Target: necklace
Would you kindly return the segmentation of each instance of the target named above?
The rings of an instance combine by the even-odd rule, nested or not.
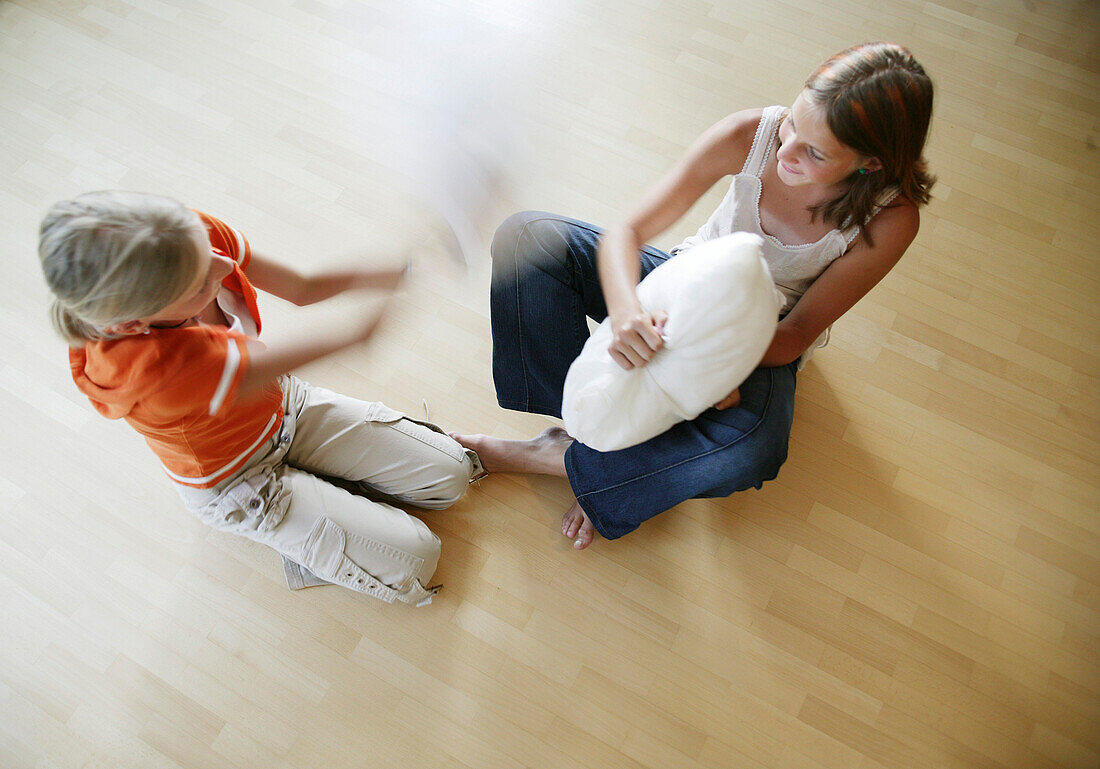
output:
[[[152,326],[153,328],[164,329],[177,329],[181,327],[192,320],[192,318],[187,318],[182,321],[176,324],[172,325],[160,325]]]

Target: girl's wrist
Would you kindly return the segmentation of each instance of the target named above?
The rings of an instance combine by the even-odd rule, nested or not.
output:
[[[633,291],[631,291],[629,297],[621,297],[614,299],[605,297],[608,310],[608,316],[614,321],[622,320],[633,317],[642,313],[643,309]]]

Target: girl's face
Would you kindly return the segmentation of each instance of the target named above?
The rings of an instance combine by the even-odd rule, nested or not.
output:
[[[829,128],[825,109],[810,99],[804,90],[796,99],[779,130],[779,148],[777,152],[777,174],[782,182],[790,186],[818,185],[830,188],[846,180],[861,167],[873,172],[882,167],[878,160],[861,155],[839,141]]]
[[[174,301],[154,316],[145,319],[150,326],[171,326],[187,320],[201,313],[214,299],[218,292],[221,282],[233,269],[233,262],[228,258],[214,253],[204,232],[198,232],[193,236],[201,255],[200,264],[195,277],[190,286]]]

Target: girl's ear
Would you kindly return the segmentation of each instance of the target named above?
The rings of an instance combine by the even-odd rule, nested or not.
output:
[[[883,168],[882,164],[877,157],[872,157],[867,160],[862,167],[868,172],[875,172],[880,170]]]
[[[104,333],[113,336],[122,336],[137,335],[149,333],[149,325],[146,321],[138,320],[132,320],[119,323],[112,324],[102,329]]]

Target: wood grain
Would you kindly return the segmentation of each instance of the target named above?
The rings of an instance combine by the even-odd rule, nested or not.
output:
[[[0,3],[0,245],[6,276],[0,283],[0,606],[0,765],[7,767],[526,767],[820,769],[1079,769],[1100,767],[1100,253],[1100,14],[1095,4],[838,0],[555,3],[301,2],[141,0],[10,0]],[[261,250],[308,267],[348,254],[370,259],[424,238],[423,223],[401,189],[402,164],[383,144],[388,120],[416,99],[394,85],[400,68],[462,28],[486,52],[503,40],[524,49],[523,63],[481,73],[519,140],[511,184],[481,234],[516,209],[539,208],[606,225],[625,213],[708,124],[737,109],[792,101],[804,76],[826,55],[867,38],[908,44],[936,80],[937,102],[928,155],[939,182],[915,243],[895,271],[835,326],[831,343],[800,376],[790,458],[776,481],[725,500],[691,500],[623,539],[576,554],[557,532],[571,492],[563,480],[499,475],[482,480],[453,509],[423,516],[445,543],[437,602],[417,612],[330,587],[287,592],[274,552],[205,528],[185,512],[140,438],[96,416],[70,382],[64,346],[47,327],[47,293],[34,257],[37,222],[52,201],[91,189],[128,188],[168,194],[231,221]],[[432,418],[449,429],[527,437],[550,421],[497,408],[491,383],[487,256],[481,252],[467,275],[427,255],[374,342],[305,368],[310,381]],[[700,225],[725,191],[716,187],[655,244],[669,248]],[[264,299],[265,325],[274,335],[304,321],[287,303]]]

